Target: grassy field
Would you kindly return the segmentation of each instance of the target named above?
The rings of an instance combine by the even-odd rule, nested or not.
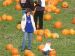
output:
[[[44,28],[47,28],[54,32],[56,32],[61,36],[57,39],[52,39],[50,37],[50,40],[52,40],[52,48],[56,49],[57,55],[58,56],[75,56],[75,35],[71,35],[65,36],[61,34],[61,30],[64,29],[68,28],[69,29],[73,28],[74,29],[75,29],[75,25],[70,23],[72,22],[71,21],[74,16],[75,18],[75,0],[64,0],[67,1],[69,4],[69,8],[65,9],[61,8],[61,4],[60,2],[58,6],[61,10],[61,13],[59,14],[49,13],[52,15],[53,19],[51,21],[45,22],[44,20]],[[7,50],[6,52],[5,47],[8,43],[12,43],[14,46],[15,47],[19,49],[20,45],[21,46],[23,35],[22,31],[16,29],[16,27],[17,23],[21,21],[21,17],[22,15],[21,11],[19,11],[15,10],[14,5],[15,7],[15,3],[12,4],[6,7],[4,7],[3,8],[2,3],[4,1],[0,0],[0,16],[2,16],[4,14],[12,15],[14,19],[12,22],[5,21],[1,21],[0,24],[0,56],[11,56],[11,55]],[[35,39],[32,44],[32,50],[36,55],[37,56],[42,56],[41,51],[40,53],[37,49],[37,47],[40,43],[41,42],[37,42]],[[63,27],[61,29],[57,29],[53,28],[53,24],[57,21],[59,20],[63,23]],[[21,56],[25,56],[23,54],[23,52],[19,51],[21,55]],[[42,41],[44,42],[47,40]],[[36,38],[35,36],[34,39]]]

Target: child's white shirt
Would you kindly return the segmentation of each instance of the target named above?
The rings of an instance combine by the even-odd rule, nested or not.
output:
[[[45,51],[52,50],[49,44],[46,43],[44,49],[41,50]]]

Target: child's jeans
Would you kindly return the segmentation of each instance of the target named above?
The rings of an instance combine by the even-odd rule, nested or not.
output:
[[[24,32],[24,35],[22,45],[22,50],[24,50],[26,45],[26,41],[28,38],[28,49],[31,49],[31,45],[32,41],[33,33],[30,33]]]
[[[51,51],[47,50],[49,51],[43,51],[44,56],[49,56],[49,52]]]

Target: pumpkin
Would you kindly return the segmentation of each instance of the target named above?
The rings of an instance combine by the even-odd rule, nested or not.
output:
[[[46,38],[52,37],[51,36],[52,33],[50,32],[46,32],[45,35]]]
[[[75,30],[73,29],[68,30],[71,32],[69,33],[73,35],[74,33],[75,35]]]
[[[0,16],[0,21],[2,21],[2,18]]]
[[[25,50],[24,52],[24,56],[35,56],[35,55],[32,51],[28,50]]]
[[[59,14],[60,13],[60,9],[56,8],[58,9],[55,9],[54,13],[55,11],[55,14]]]
[[[39,30],[38,31],[38,35],[41,35],[41,37],[44,33],[45,32],[41,29]]]
[[[75,24],[75,18],[72,19],[72,24]]]
[[[2,16],[2,20],[6,20],[7,16],[8,15],[4,14]]]
[[[6,0],[3,2],[3,6],[7,6],[11,4],[12,2],[12,0]]]
[[[45,29],[44,32],[45,37],[47,38],[51,37],[51,31],[49,29]]]
[[[38,30],[37,30],[33,33],[36,35],[38,35]]]
[[[58,21],[56,23],[55,21],[54,27],[57,28],[61,28],[62,26],[62,22]]]
[[[13,49],[13,45],[11,44],[7,44],[6,46],[6,50],[12,51],[11,50]]]
[[[21,30],[21,24],[17,24],[16,28],[19,30]]]
[[[3,6],[8,6],[7,2],[5,0],[3,3]]]
[[[40,42],[42,42],[42,36],[37,36],[36,40]]]
[[[19,53],[17,48],[14,48],[11,50],[11,54],[14,55],[18,55]]]
[[[46,13],[47,12],[51,12],[52,11],[50,7],[47,5],[45,8]]]
[[[46,3],[50,2],[48,1],[50,0],[45,0]]]
[[[49,52],[49,56],[56,56],[56,50],[52,50]]]
[[[48,13],[44,15],[44,20],[47,21],[51,20],[52,18],[52,16]]]
[[[68,8],[69,6],[67,2],[63,2],[62,4],[62,8]]]
[[[19,4],[20,0],[15,0],[17,4],[18,2]]]
[[[63,29],[62,32],[63,35],[69,35],[70,33],[68,29]]]
[[[52,5],[50,5],[51,10],[54,12],[57,8],[56,6]]]
[[[21,56],[19,55],[11,55],[14,56]]]
[[[59,38],[59,34],[57,33],[52,33],[52,38],[54,39]]]
[[[6,20],[8,21],[12,21],[13,19],[13,17],[9,15],[7,15]]]
[[[41,51],[42,51],[43,47],[44,49],[44,44],[42,44],[38,46],[38,50]]]
[[[37,30],[33,33],[36,35],[43,35],[44,33],[45,32],[41,29],[39,30]]]
[[[17,3],[15,7],[15,9],[19,11],[20,10],[22,9],[20,5],[20,4]]]

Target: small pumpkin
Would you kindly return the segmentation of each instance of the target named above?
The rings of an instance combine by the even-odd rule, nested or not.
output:
[[[42,50],[45,46],[46,45],[42,44],[38,46],[38,50],[41,51],[42,51]]]
[[[69,6],[67,2],[63,2],[62,4],[62,8],[68,8]]]
[[[6,0],[3,2],[3,6],[7,6],[11,4],[12,2],[12,0]]]
[[[25,50],[24,52],[24,56],[35,56],[35,55],[32,51],[28,50]]]
[[[19,55],[11,55],[14,56],[21,56]]]
[[[11,50],[13,49],[13,45],[11,44],[7,44],[6,46],[6,50],[12,51]]]
[[[62,32],[63,35],[69,35],[70,33],[68,29],[63,29]]]
[[[7,15],[6,20],[8,21],[12,21],[13,19],[13,17],[9,15]]]
[[[39,42],[42,42],[42,36],[37,36],[36,40]]]
[[[49,52],[49,56],[56,56],[56,50],[52,50]]]
[[[62,22],[58,21],[56,23],[55,21],[54,27],[57,28],[61,28],[62,26]]]
[[[70,34],[74,35],[75,34],[75,30],[73,29],[68,30],[70,31]]]
[[[75,18],[72,18],[72,24],[75,24]]]
[[[21,24],[17,24],[16,27],[18,30],[21,30]]]
[[[0,21],[2,21],[1,15],[0,17]]]
[[[52,33],[52,38],[54,39],[59,38],[59,34],[57,33]]]
[[[52,18],[52,16],[48,13],[44,15],[44,20],[46,21],[50,21]]]
[[[54,12],[56,13],[54,14],[59,14],[60,13],[60,9],[58,7]]]
[[[14,55],[19,55],[18,49],[17,48],[13,48],[11,51],[11,54]]]
[[[20,5],[20,4],[17,3],[15,7],[15,9],[19,11],[20,10],[22,9]]]
[[[45,9],[46,12],[52,12],[51,8],[48,6],[46,6]]]
[[[47,38],[51,37],[51,31],[49,29],[45,29],[44,32],[45,37]]]
[[[8,15],[4,14],[2,16],[2,20],[6,20],[7,16]]]
[[[20,0],[15,0],[17,4],[18,2],[19,4]]]

